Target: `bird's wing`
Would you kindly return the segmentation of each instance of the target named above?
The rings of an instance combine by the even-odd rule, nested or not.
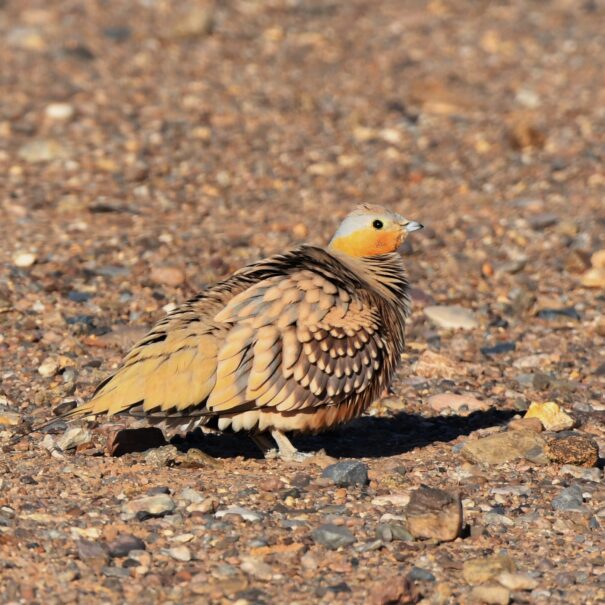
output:
[[[129,352],[119,369],[99,386],[90,401],[68,413],[69,417],[119,413],[127,411],[164,416],[223,415],[263,407],[285,412],[323,405],[337,404],[355,393],[362,393],[371,385],[374,393],[382,385],[386,359],[390,351],[379,309],[360,289],[360,284],[332,257],[320,249],[303,247],[286,255],[279,255],[244,268],[202,295],[182,305],[162,320]]]
[[[175,413],[179,414],[204,403],[215,384],[217,353],[223,339],[230,326],[216,323],[212,319],[228,300],[249,286],[250,280],[235,273],[231,278],[183,304],[157,323],[148,334],[131,349],[116,372],[101,383],[89,401],[68,413],[67,417],[79,417],[106,413],[112,415],[127,411]]]
[[[371,385],[376,392],[379,381],[372,380],[384,370],[388,346],[378,308],[352,288],[346,290],[337,275],[333,280],[327,271],[316,272],[311,269],[300,269],[288,275],[266,279],[234,297],[214,319],[232,325],[218,353],[215,383],[206,403],[208,410],[219,415],[259,408],[267,408],[279,412],[290,412],[323,405],[335,405],[356,393],[361,393]]]

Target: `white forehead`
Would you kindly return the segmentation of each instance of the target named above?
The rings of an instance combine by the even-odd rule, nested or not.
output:
[[[334,239],[350,235],[354,232],[368,227],[371,222],[376,218],[369,215],[349,215],[342,221],[335,234]]]

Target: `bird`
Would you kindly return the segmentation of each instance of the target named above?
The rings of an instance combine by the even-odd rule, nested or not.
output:
[[[89,400],[64,415],[65,420],[127,414],[144,418],[149,424],[184,433],[214,421],[219,431],[247,431],[266,456],[298,461],[306,455],[295,448],[286,433],[320,432],[360,416],[390,384],[405,346],[405,322],[410,310],[409,286],[401,256],[397,251],[409,233],[422,228],[421,224],[377,205],[362,204],[345,217],[326,248],[305,244],[246,266],[183,303],[166,315],[127,353],[117,370],[99,384]]]

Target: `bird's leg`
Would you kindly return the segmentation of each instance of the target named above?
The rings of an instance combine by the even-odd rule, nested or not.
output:
[[[275,459],[278,455],[277,449],[276,449],[274,444],[265,434],[259,433],[250,433],[250,437],[252,440],[262,452],[265,459]]]
[[[273,438],[277,444],[279,449],[279,457],[284,460],[300,462],[312,456],[312,453],[299,452],[284,433],[276,429],[270,431]]]
[[[250,437],[263,453],[265,459],[272,459],[279,458],[286,461],[293,461],[300,462],[312,456],[312,453],[299,452],[294,446],[285,434],[277,430],[272,430],[271,434],[278,447],[276,450],[275,446],[265,434],[259,433],[251,433]]]

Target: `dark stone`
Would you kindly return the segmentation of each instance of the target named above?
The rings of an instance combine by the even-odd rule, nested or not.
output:
[[[312,531],[311,535],[314,541],[325,546],[331,550],[335,550],[343,546],[347,546],[353,544],[356,540],[352,533],[344,527],[331,524],[325,524]]]
[[[127,26],[110,26],[103,29],[103,35],[107,38],[119,43],[124,42],[130,39],[132,33],[131,29]]]
[[[528,221],[531,228],[538,231],[545,229],[554,225],[559,222],[559,217],[552,213],[541,213],[530,217]]]
[[[162,494],[170,494],[170,490],[168,487],[162,486],[158,486],[150,488],[146,491],[146,495],[152,496]]]
[[[138,537],[127,534],[121,534],[116,537],[116,539],[108,543],[109,553],[111,557],[123,557],[129,554],[130,551],[135,550],[145,550],[146,548],[145,542]]]
[[[102,572],[104,576],[114,578],[125,578],[130,577],[130,573],[127,568],[108,566],[102,567]]]
[[[556,319],[561,317],[565,317],[577,320],[581,320],[581,317],[577,310],[573,307],[564,308],[556,309],[550,308],[542,309],[537,313],[537,317],[547,320],[551,320]]]
[[[84,539],[80,539],[76,542],[79,558],[84,561],[94,559],[107,560],[108,558],[108,550],[105,544]]]
[[[337,584],[330,586],[327,587],[327,590],[336,594],[341,593],[351,593],[352,591],[351,589],[347,583],[343,581]]]
[[[551,379],[548,375],[541,372],[536,372],[532,378],[532,386],[537,390],[544,390],[548,388],[551,383]]]
[[[487,356],[501,354],[510,352],[515,351],[516,347],[516,342],[502,342],[493,346],[487,347],[482,347],[480,350],[482,354]]]
[[[436,578],[432,573],[425,569],[414,566],[407,575],[407,579],[411,581],[415,581],[434,582]]]
[[[68,299],[74,302],[83,303],[83,302],[87,302],[90,298],[90,294],[84,292],[74,291],[70,291],[68,294]]]
[[[302,488],[306,487],[310,484],[312,479],[310,475],[303,473],[298,472],[291,479],[290,483],[293,487]]]
[[[368,475],[368,468],[366,464],[356,460],[346,460],[331,465],[326,468],[322,474],[322,477],[332,479],[336,485],[343,487],[347,487],[355,485],[365,485],[369,482]]]

